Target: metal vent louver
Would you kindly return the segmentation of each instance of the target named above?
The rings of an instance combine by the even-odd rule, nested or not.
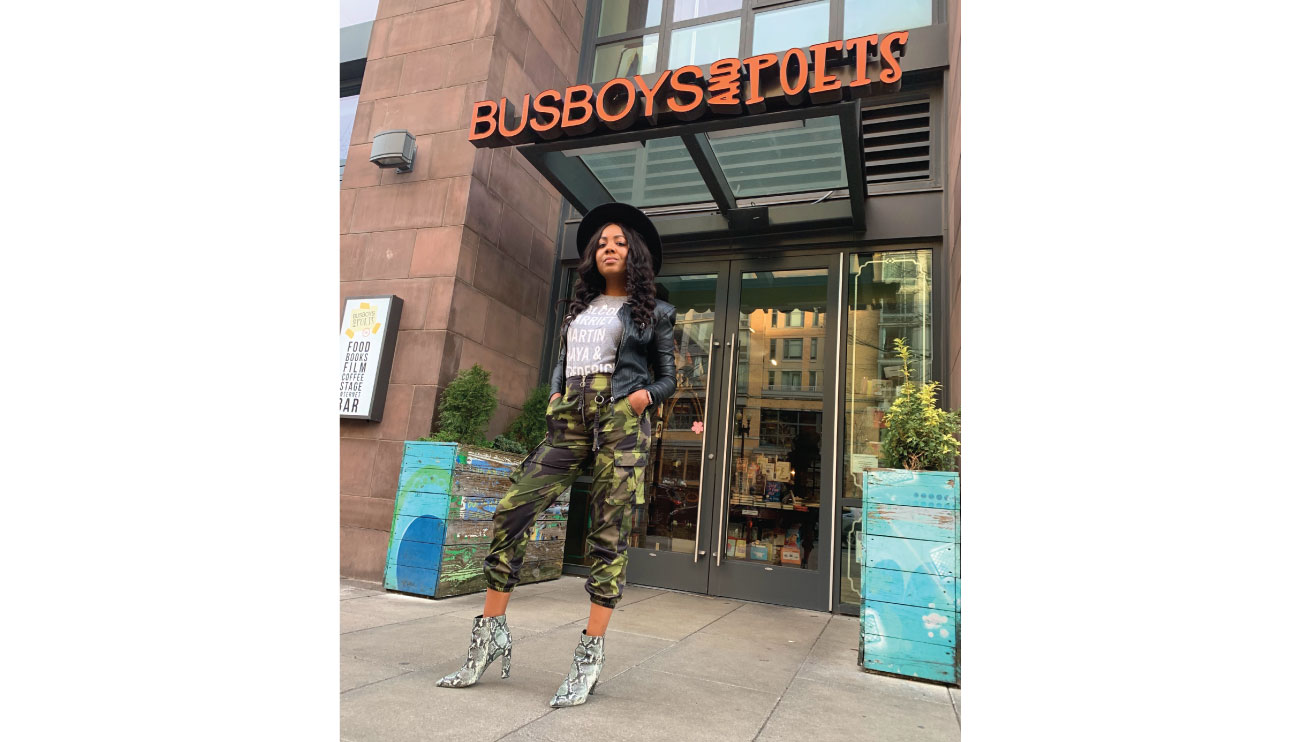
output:
[[[870,185],[900,182],[929,180],[931,176],[931,136],[930,101],[924,100],[864,108],[862,116],[862,128],[866,181]]]

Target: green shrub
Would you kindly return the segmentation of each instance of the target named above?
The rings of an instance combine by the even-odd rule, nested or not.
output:
[[[477,364],[462,370],[440,395],[438,425],[436,430],[429,440],[458,443],[487,447],[489,443],[485,436],[486,428],[497,406],[497,389],[489,383],[490,373]]]
[[[934,381],[918,386],[911,380],[911,359],[910,350],[903,339],[897,337],[894,341],[896,351],[903,360],[903,383],[885,418],[885,428],[882,443],[882,463],[885,467],[915,470],[953,471],[960,444],[955,437],[960,431],[960,411],[946,412],[936,407],[935,394],[940,384]]]
[[[550,391],[548,387],[537,387],[529,394],[524,403],[520,414],[511,424],[504,435],[525,448],[521,453],[527,453],[540,444],[547,432],[545,412],[549,401]]]
[[[531,449],[523,444],[510,438],[505,435],[499,435],[491,442],[491,447],[504,452],[518,454],[528,454]]]

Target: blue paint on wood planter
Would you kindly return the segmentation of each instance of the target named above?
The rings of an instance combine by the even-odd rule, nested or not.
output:
[[[400,552],[411,544],[436,544],[436,549],[441,549],[445,538],[445,520],[439,517],[429,516],[411,516],[397,515],[394,519],[394,523],[387,554],[387,561],[411,564],[409,560],[403,561],[399,559]]]
[[[868,470],[863,473],[865,485],[862,529],[865,533],[859,544],[863,600],[860,617],[861,660],[865,669],[950,683],[960,682],[960,482],[955,472],[914,472],[902,470]]]
[[[918,661],[949,664],[950,670],[955,658],[955,649],[950,646],[909,640],[864,633],[863,642],[869,653],[896,658],[903,657]]]
[[[863,636],[871,634],[925,643],[939,644],[955,648],[957,635],[956,612],[934,608],[911,606],[864,599],[861,620]]]
[[[438,571],[442,562],[443,544],[424,543],[407,539],[403,539],[400,543],[395,563],[399,566],[411,566]]]
[[[508,476],[512,472],[512,467],[505,466],[498,463],[480,459],[471,459],[466,463],[470,468],[489,471],[495,473]]]
[[[510,485],[508,478],[523,457],[502,452],[445,443],[407,441],[405,447],[394,508],[385,575],[386,588],[437,597],[480,591],[487,587],[481,566],[491,539],[493,514]],[[559,577],[569,503],[567,490],[539,518],[531,533],[519,583]]]
[[[500,501],[499,498],[485,497],[465,497],[453,495],[449,504],[446,517],[450,519],[481,520],[491,520]]]
[[[446,543],[446,521],[442,518],[430,515],[418,516],[399,515],[395,522],[393,529],[394,541],[409,541],[440,545]]]
[[[871,670],[950,683],[957,682],[955,652],[952,648],[867,634],[864,638],[865,657],[864,667]]]
[[[960,610],[960,579],[948,576],[942,577],[926,573],[897,571],[888,569],[866,568],[863,572],[862,597],[870,600],[922,607],[931,607],[955,612]]]
[[[958,509],[960,502],[960,482],[957,472],[945,472],[913,471],[893,469],[868,470],[863,473],[866,486],[865,499],[869,502],[880,502],[898,505]]]
[[[457,454],[455,458],[455,463],[457,467],[467,468],[507,476],[512,473],[515,465],[489,459],[483,454],[473,451],[465,451]]]
[[[957,576],[957,544],[950,543],[882,536],[867,536],[864,540],[865,555],[862,563],[863,567],[900,570],[906,572],[923,572],[939,576]]]
[[[450,492],[453,475],[453,470],[448,467],[422,466],[409,468],[403,467],[399,475],[399,491],[446,494]]]
[[[955,542],[959,511],[946,508],[928,508],[867,501],[864,514],[864,527],[867,534],[946,542]]]
[[[445,442],[434,442],[406,441],[404,451],[403,468],[417,468],[429,466],[451,470],[454,465],[454,460],[457,444]]]
[[[433,494],[418,492],[409,493],[398,502],[395,508],[395,515],[416,517],[428,515],[445,518],[448,511],[451,496],[444,494]]]
[[[402,565],[390,562],[386,570],[385,588],[423,595],[433,595],[437,588],[439,574],[437,570],[426,569],[412,566]]]

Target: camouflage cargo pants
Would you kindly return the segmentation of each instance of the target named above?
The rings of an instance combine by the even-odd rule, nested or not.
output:
[[[527,543],[527,534],[537,518],[591,463],[593,480],[591,494],[592,522],[587,541],[594,561],[585,587],[594,603],[613,609],[622,595],[627,559],[626,552],[633,506],[644,503],[644,479],[651,433],[649,414],[636,415],[626,397],[611,404],[608,398],[612,376],[607,373],[567,379],[564,393],[547,407],[547,436],[510,475],[512,485],[495,510],[493,540],[483,568],[491,589],[508,593],[517,585]]]

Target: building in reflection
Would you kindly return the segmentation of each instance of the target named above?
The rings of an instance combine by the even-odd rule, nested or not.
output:
[[[630,539],[633,546],[645,546],[647,536],[658,536],[665,539],[664,548],[672,551],[672,538],[679,538],[678,551],[687,550],[681,540],[693,539],[698,509],[702,455],[701,440],[704,426],[709,348],[714,329],[714,310],[687,307],[680,309],[674,332],[677,354],[677,391],[661,417],[651,451],[651,470],[647,475],[647,507],[636,509],[636,518]]]
[[[735,441],[737,459],[743,463],[734,472],[736,491],[757,497],[763,494],[757,490],[759,482],[770,478],[757,476],[765,461],[787,463],[794,473],[778,477],[791,485],[793,501],[804,504],[818,501],[816,484],[821,472],[819,458],[824,386],[824,307],[781,309],[773,308],[757,310],[741,317],[742,339],[739,351],[744,360],[738,364],[738,407]]]
[[[854,256],[850,266],[847,307],[847,343],[845,357],[845,436],[844,497],[860,498],[862,470],[879,465],[884,418],[902,381],[902,364],[894,352],[894,339],[903,338],[912,351],[914,380],[923,383],[933,380],[933,341],[931,299],[931,253],[928,249],[871,256]]]

